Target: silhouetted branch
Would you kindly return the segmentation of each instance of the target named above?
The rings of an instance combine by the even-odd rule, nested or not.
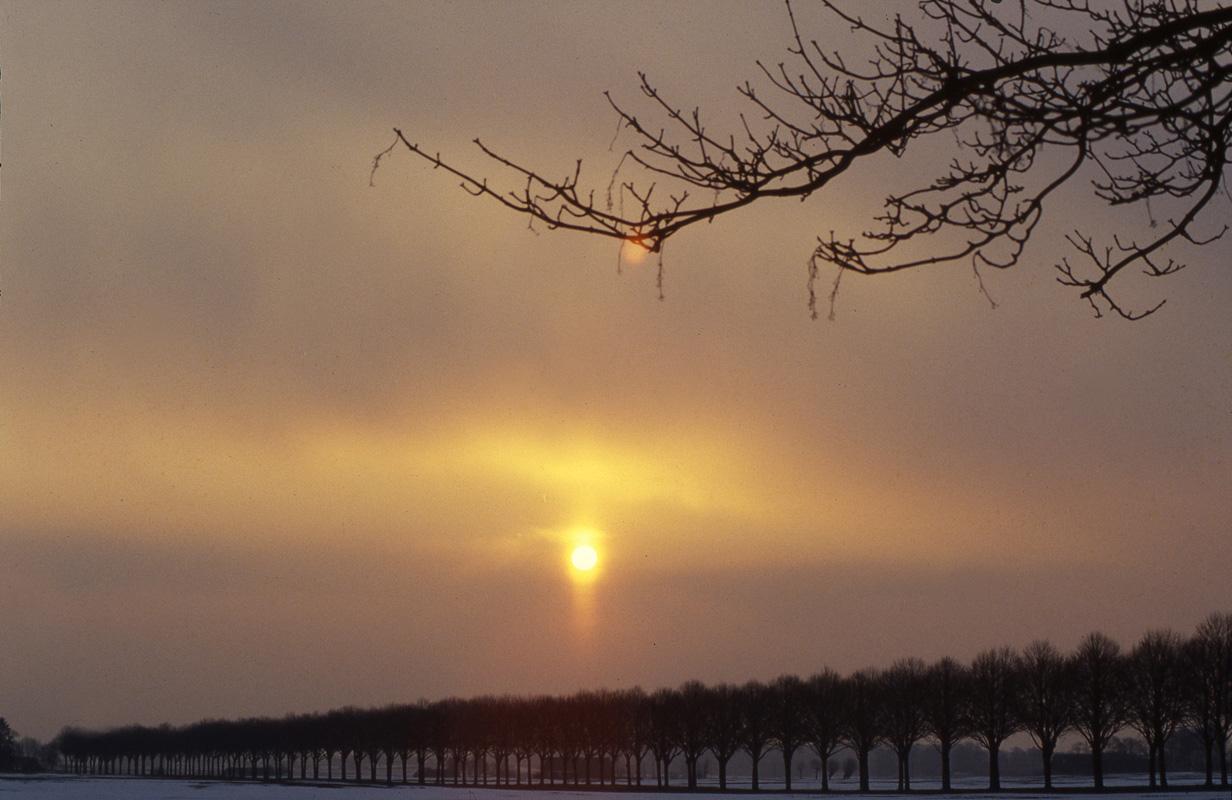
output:
[[[1232,123],[1232,8],[1184,0],[1135,0],[1102,8],[1084,0],[920,0],[921,22],[915,26],[899,18],[878,27],[833,0],[821,0],[826,11],[868,45],[869,57],[859,67],[804,36],[789,2],[792,65],[757,63],[770,95],[747,83],[737,89],[754,113],[741,115],[738,131],[721,134],[707,125],[700,110],[673,103],[641,72],[638,85],[651,113],[644,118],[606,94],[618,118],[618,131],[631,130],[636,141],[611,177],[603,205],[580,187],[582,162],[565,178],[551,178],[476,141],[483,155],[526,185],[515,192],[493,189],[485,179],[456,168],[394,130],[406,150],[461,179],[463,188],[553,227],[637,242],[656,254],[675,233],[769,198],[807,198],[837,182],[856,164],[883,153],[902,158],[914,141],[949,133],[962,153],[929,182],[887,196],[873,228],[855,237],[821,236],[809,261],[809,308],[816,317],[814,283],[819,262],[867,275],[970,261],[981,293],[994,305],[979,269],[1007,269],[1019,263],[1053,193],[1089,167],[1097,173],[1092,194],[1108,206],[1142,206],[1161,231],[1145,241],[1130,239],[1105,247],[1080,233],[1073,237],[1081,263],[1061,259],[1058,278],[1093,306],[1134,320],[1155,312],[1127,309],[1109,290],[1114,280],[1133,264],[1153,276],[1172,274],[1183,265],[1157,260],[1158,252],[1178,239],[1198,246],[1222,237],[1192,231],[1221,187],[1225,190]],[[619,183],[620,208],[613,209],[612,190],[627,159],[641,169],[643,180]],[[1189,205],[1158,223],[1151,202]],[[1046,155],[1071,152],[1067,166],[1050,176]]]

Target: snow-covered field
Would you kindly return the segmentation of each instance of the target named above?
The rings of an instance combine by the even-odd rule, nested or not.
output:
[[[390,787],[318,783],[280,784],[211,781],[81,777],[58,775],[0,776],[0,798],[39,800],[214,800],[306,800],[325,796],[334,800],[389,800],[400,797],[409,800],[593,800],[601,796],[592,792],[403,786]],[[1230,791],[1224,789],[1215,791],[1119,792],[1112,796],[1126,800],[1148,798],[1152,800],[1228,800]],[[1039,789],[1032,791],[1022,784],[1006,782],[1006,787],[1015,789],[1010,798],[1043,798],[1053,796]],[[662,800],[663,794],[623,792],[618,795],[626,800]],[[1008,796],[965,792],[960,795],[929,795],[934,798],[958,797],[967,800],[989,797],[1004,798]],[[701,792],[688,795],[699,800],[718,800],[732,796]],[[757,796],[770,800],[784,800],[785,796],[767,792]],[[983,784],[975,779],[964,782],[964,788],[977,789]],[[895,796],[888,794],[860,795],[874,798]],[[1198,776],[1179,776],[1186,784]],[[1110,784],[1126,785],[1124,781],[1110,780]]]

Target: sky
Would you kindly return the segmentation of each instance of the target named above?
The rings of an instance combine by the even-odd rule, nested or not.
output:
[[[902,655],[971,657],[984,648],[1047,638],[1066,648],[1095,628],[1128,643],[1156,626],[1186,631],[1228,603],[1232,405],[1232,282],[1225,245],[1175,251],[1191,266],[1166,280],[1129,279],[1129,299],[1169,303],[1144,322],[1099,319],[1052,273],[1068,228],[1132,229],[1146,220],[1101,209],[1081,181],[1056,199],[1020,267],[984,278],[999,306],[990,308],[967,267],[843,281],[833,321],[808,317],[805,262],[817,235],[863,229],[885,193],[923,174],[920,161],[874,162],[830,195],[756,206],[670,240],[660,301],[652,262],[617,269],[617,245],[580,235],[537,230],[399,150],[368,181],[372,159],[401,127],[412,140],[492,177],[472,138],[563,177],[579,158],[600,191],[625,147],[602,90],[637,109],[639,68],[667,94],[731,122],[739,106],[734,87],[783,55],[791,29],[779,6],[736,3],[64,3],[3,0],[0,4],[0,610],[0,711],[19,732],[48,738],[65,725],[180,722],[495,692],[547,692],[761,678],[885,664]],[[594,545],[600,564],[584,581],[568,565],[572,546]],[[801,8],[805,28],[829,45],[846,32]]]

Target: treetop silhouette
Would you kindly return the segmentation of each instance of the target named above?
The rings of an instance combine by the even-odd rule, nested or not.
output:
[[[683,763],[685,787],[700,788],[699,763],[709,753],[719,762],[719,790],[729,789],[728,763],[739,750],[748,754],[750,791],[760,790],[759,763],[774,749],[782,756],[784,789],[791,789],[793,756],[805,747],[817,755],[823,791],[830,789],[831,762],[842,747],[851,752],[861,791],[870,791],[871,753],[881,745],[896,751],[899,790],[911,791],[911,753],[925,738],[940,751],[942,790],[951,789],[951,758],[956,742],[968,738],[988,752],[989,789],[1000,789],[998,748],[1014,733],[1025,732],[1037,743],[1046,787],[1050,787],[1057,741],[1069,731],[1086,741],[1095,788],[1103,788],[1104,760],[1125,730],[1137,731],[1149,748],[1149,785],[1168,787],[1169,740],[1182,728],[1201,743],[1206,786],[1228,786],[1228,745],[1232,735],[1232,613],[1214,613],[1188,639],[1168,631],[1149,631],[1128,653],[1104,633],[1091,633],[1069,655],[1040,640],[1020,652],[1006,646],[983,651],[967,665],[946,657],[929,665],[915,658],[898,659],[886,671],[868,667],[845,676],[825,668],[806,679],[786,674],[771,682],[708,685],[692,680],[675,689],[587,690],[564,696],[481,696],[366,709],[352,707],[275,719],[208,720],[181,727],[126,726],[102,732],[67,728],[55,740],[69,770],[80,773],[290,779],[333,779],[335,762],[341,778],[377,782],[380,763],[386,783],[394,783],[394,763],[400,760],[399,780],[423,784],[629,787],[652,785],[642,766],[651,756],[654,787],[670,788],[673,763]]]

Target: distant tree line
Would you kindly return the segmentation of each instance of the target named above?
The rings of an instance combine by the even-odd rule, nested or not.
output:
[[[0,772],[35,773],[51,769],[56,766],[58,754],[54,746],[43,744],[31,737],[20,737],[11,727],[4,717],[0,717]]]
[[[670,786],[670,767],[683,765],[687,788],[698,788],[699,762],[709,754],[717,763],[719,789],[728,789],[728,765],[739,751],[751,758],[751,789],[759,790],[759,762],[772,752],[782,759],[785,789],[792,790],[792,760],[805,755],[819,763],[822,792],[839,768],[839,752],[855,762],[861,791],[870,790],[869,755],[883,745],[897,756],[899,791],[911,789],[910,755],[914,747],[929,742],[940,752],[942,789],[951,789],[951,756],[956,744],[967,740],[987,751],[989,789],[1000,790],[999,750],[1012,734],[1026,733],[1039,751],[1045,787],[1052,788],[1054,756],[1063,735],[1077,736],[1088,748],[1095,788],[1104,787],[1104,754],[1119,733],[1134,732],[1147,745],[1150,787],[1168,786],[1167,744],[1179,730],[1187,730],[1202,743],[1206,786],[1228,785],[1228,747],[1232,726],[1232,613],[1215,613],[1188,638],[1167,630],[1149,632],[1127,653],[1109,636],[1092,632],[1068,655],[1040,640],[1019,651],[1005,646],[980,653],[969,665],[947,657],[929,665],[917,658],[900,659],[885,669],[864,669],[845,676],[826,668],[806,678],[786,675],[768,683],[706,685],[692,680],[675,689],[580,692],[569,696],[455,698],[375,709],[348,708],[276,719],[208,720],[180,727],[129,726],[99,732],[66,728],[55,741],[67,769],[78,773],[300,780],[337,778],[393,783],[396,762],[401,782],[469,785]]]

